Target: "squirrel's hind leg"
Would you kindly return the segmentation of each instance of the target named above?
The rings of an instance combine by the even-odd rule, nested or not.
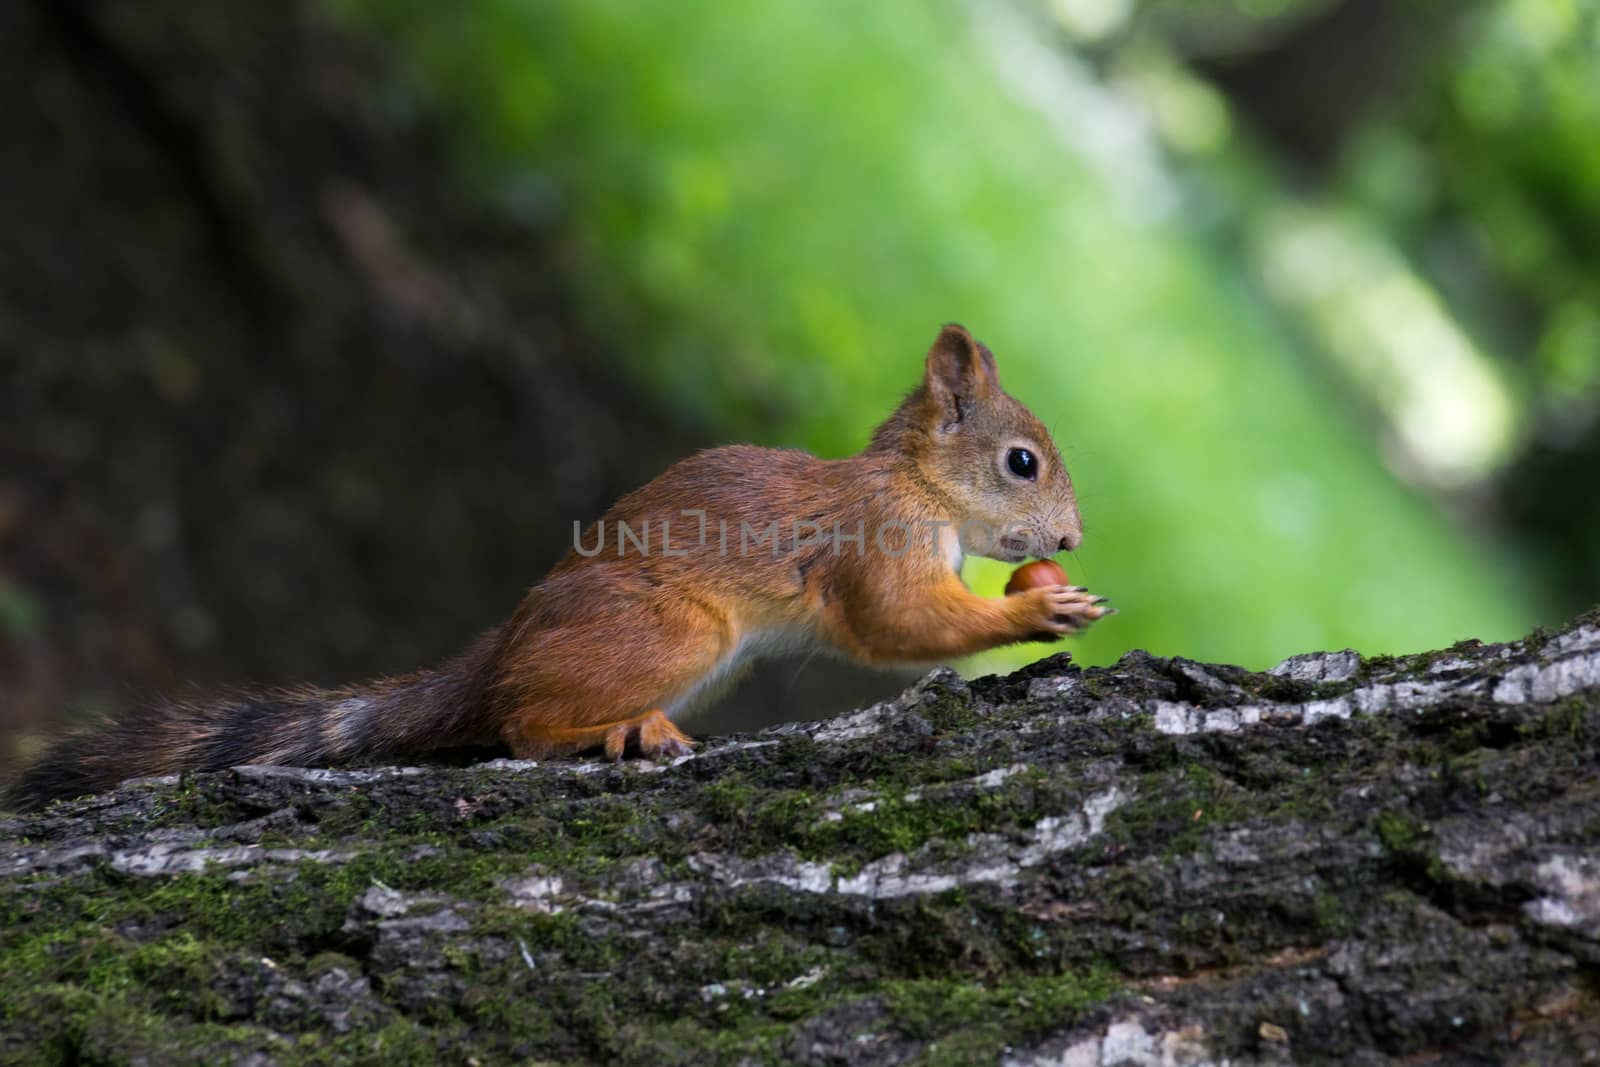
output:
[[[672,723],[663,709],[675,706],[715,677],[719,665],[737,646],[734,626],[720,604],[654,590],[608,589],[602,585],[556,622],[531,633],[528,642],[505,658],[500,689],[507,704],[500,734],[518,758],[544,758],[603,748],[609,758],[618,759],[631,747],[644,756],[674,756],[690,753],[692,740]]]
[[[632,741],[641,756],[675,756],[691,754],[694,742],[658,708],[627,719],[578,727],[523,724],[517,729],[512,740],[513,751],[520,758],[544,758],[577,753],[599,747],[603,748],[607,759],[619,761]]]

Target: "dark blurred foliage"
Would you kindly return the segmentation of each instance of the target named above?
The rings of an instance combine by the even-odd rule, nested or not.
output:
[[[1547,568],[1563,611],[1577,611],[1600,597],[1600,369],[1600,153],[1594,148],[1600,123],[1600,5],[1587,0],[1418,0],[1289,0],[1269,4],[1149,2],[1118,46],[1144,34],[1169,43],[1220,89],[1271,149],[1289,180],[1357,207],[1400,247],[1486,352],[1503,363],[1522,390],[1527,422],[1513,455],[1493,481],[1493,506],[1526,549]]]
[[[511,222],[456,195],[430,117],[384,106],[380,58],[324,24],[312,4],[218,5],[201,0],[83,4],[44,0],[0,6],[0,98],[12,103],[0,132],[0,427],[0,729],[55,727],[71,708],[106,708],[189,681],[338,681],[435,662],[499,621],[569,543],[572,519],[587,519],[706,436],[663,413],[609,373],[605,349],[575,326],[563,286],[560,238]]]

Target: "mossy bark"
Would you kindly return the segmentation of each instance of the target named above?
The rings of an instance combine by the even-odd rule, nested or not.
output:
[[[1554,635],[1382,661],[1344,653],[1297,657],[1268,674],[1133,653],[1111,668],[1079,670],[1063,654],[1011,676],[970,682],[939,670],[898,698],[840,718],[709,740],[695,756],[666,764],[569,761],[320,771],[262,767],[140,783],[1,824],[0,1057],[9,1062],[525,1062],[1094,1063],[1472,1061],[1574,1062],[1600,1053],[1600,612]]]

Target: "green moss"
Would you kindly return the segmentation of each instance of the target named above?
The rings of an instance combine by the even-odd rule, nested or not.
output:
[[[1250,676],[1247,686],[1263,699],[1280,703],[1296,703],[1314,699],[1316,695],[1316,687],[1311,683],[1286,677],[1268,674],[1259,674]]]
[[[1357,681],[1367,681],[1377,675],[1389,673],[1397,670],[1402,666],[1403,660],[1397,656],[1382,654],[1363,656],[1356,675]]]
[[[1338,937],[1347,935],[1355,926],[1354,918],[1340,898],[1325,887],[1317,890],[1314,900],[1314,920],[1318,929],[1328,936]]]
[[[692,952],[682,963],[692,971],[678,977],[687,986],[707,977],[710,994],[683,1008],[684,1014],[656,1010],[611,1017],[607,1058],[627,1063],[786,1062],[791,1058],[789,1021],[816,1017],[833,1007],[867,999],[885,1004],[891,1026],[904,1037],[928,1042],[923,1063],[971,1062],[974,1055],[993,1057],[1008,1043],[1073,1022],[1117,992],[1118,984],[1107,969],[1093,965],[1082,972],[1019,976],[988,981],[977,978],[850,979],[840,975],[839,961],[810,947],[770,935],[756,944],[731,947],[714,960],[696,959]],[[619,1029],[614,1020],[627,1019]]]
[[[962,692],[944,692],[937,698],[918,710],[933,726],[935,730],[944,733],[959,732],[971,729],[981,721],[969,694]]]
[[[1430,896],[1440,893],[1451,895],[1466,887],[1449,869],[1426,841],[1431,832],[1427,826],[1392,813],[1382,813],[1373,821],[1374,830],[1388,852],[1394,865],[1411,885]]]
[[[92,992],[80,987],[48,986],[24,995],[20,1005],[34,1037],[25,1055],[6,1062],[48,1064],[89,1063],[156,1063],[182,1065],[229,1062],[255,1049],[287,1046],[280,1038],[259,1027],[225,1023],[184,1021],[152,1009],[137,998]]]
[[[730,776],[709,783],[700,793],[703,812],[709,820],[719,823],[735,820],[744,820],[755,803],[757,792],[754,786]]]
[[[1594,732],[1594,725],[1591,721],[1600,706],[1600,700],[1580,694],[1565,698],[1554,703],[1537,718],[1521,725],[1519,732],[1526,738],[1566,739],[1575,742],[1586,742]]]
[[[1201,846],[1212,827],[1239,823],[1265,815],[1252,795],[1207,766],[1191,761],[1175,774],[1167,770],[1143,774],[1135,799],[1112,812],[1107,821],[1107,832],[1121,842],[1147,849],[1158,845],[1166,857],[1191,853]]]
[[[280,1063],[308,1067],[335,1067],[346,1064],[390,1064],[444,1062],[468,1062],[475,1057],[486,1063],[493,1062],[492,1046],[486,1049],[463,1040],[455,1028],[444,1028],[442,1032],[426,1028],[411,1020],[401,1017],[374,1031],[331,1034],[326,1032],[308,1033],[300,1037],[289,1054],[280,1059]]]
[[[837,820],[819,823],[802,841],[802,853],[814,859],[854,855],[871,859],[893,854],[914,852],[936,837],[958,839],[977,829],[981,822],[974,804],[932,804],[899,796],[872,801],[870,811],[848,806]]]
[[[1411,854],[1417,849],[1420,839],[1426,832],[1426,828],[1394,812],[1385,812],[1380,814],[1373,820],[1373,829],[1386,849],[1395,854]]]
[[[1009,1044],[1043,1032],[1069,1026],[1119,991],[1119,984],[1107,968],[1093,967],[1081,972],[1041,976],[990,983],[956,979],[928,979],[886,982],[882,992],[892,1020],[905,1036],[928,1041],[921,1063],[971,1063],[974,1056],[993,1057]]]
[[[1076,780],[1032,767],[1012,776],[996,789],[971,786],[971,777],[993,767],[965,757],[888,764],[882,776],[861,775],[858,782],[873,789],[864,796],[845,795],[834,801],[805,789],[762,789],[734,775],[711,783],[700,792],[702,816],[709,825],[700,839],[749,857],[786,849],[805,859],[829,862],[846,874],[873,860],[896,853],[912,853],[937,840],[957,849],[971,832],[1026,828],[1046,813],[1069,810],[1082,800]]]

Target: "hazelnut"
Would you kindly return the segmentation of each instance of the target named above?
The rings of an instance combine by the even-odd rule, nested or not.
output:
[[[1070,584],[1067,573],[1059,564],[1049,559],[1040,559],[1022,565],[1015,569],[1005,587],[1005,595],[1011,595],[1033,588],[1039,587]]]

